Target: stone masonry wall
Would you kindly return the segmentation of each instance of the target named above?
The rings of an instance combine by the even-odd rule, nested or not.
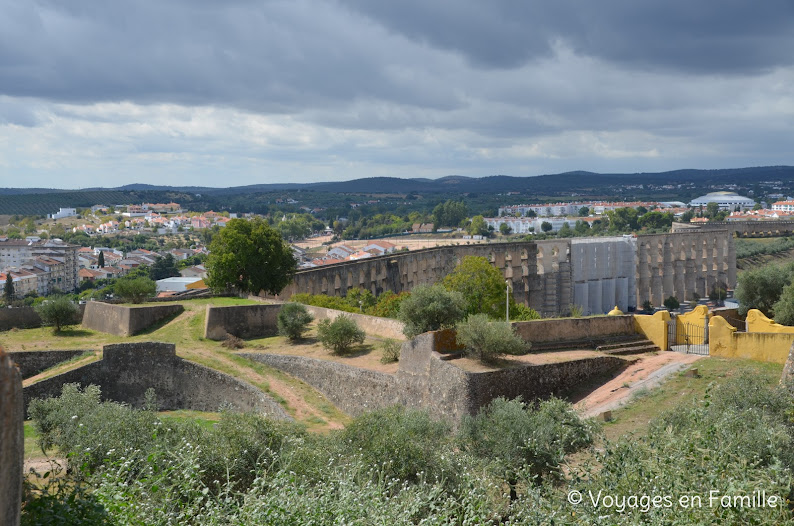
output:
[[[24,419],[21,375],[9,356],[0,348],[0,522],[5,525],[15,526],[19,524],[21,504],[24,449],[24,434],[23,427]]]
[[[217,411],[219,407],[226,406],[245,411],[258,411],[280,419],[290,418],[278,403],[257,388],[228,375],[177,357],[174,344],[150,342],[105,345],[102,360],[33,384],[24,388],[25,410],[32,399],[59,396],[65,383],[78,383],[84,386],[92,384],[100,386],[104,399],[128,403],[134,406],[142,406],[147,388],[154,388],[161,410],[186,409],[205,411]]]
[[[58,364],[69,360],[90,351],[82,350],[53,350],[49,351],[23,351],[11,352],[10,356],[13,362],[15,362],[19,369],[22,377],[24,379],[34,376]]]
[[[586,318],[572,318],[540,320],[513,323],[517,334],[530,343],[542,343],[558,341],[571,341],[593,339],[599,339],[610,336],[627,335],[635,334],[633,316],[629,315],[622,316],[606,316]]]
[[[119,336],[130,336],[138,333],[167,318],[178,314],[184,311],[184,306],[177,304],[159,305],[132,307],[117,305],[101,302],[87,302],[82,324],[86,328]]]
[[[400,403],[401,398],[396,379],[393,375],[354,367],[339,363],[305,357],[258,353],[245,353],[239,355],[248,359],[272,366],[306,382],[327,397],[336,407],[349,414],[355,416],[367,411]]]
[[[204,334],[205,338],[215,340],[223,340],[227,333],[245,339],[272,336],[277,333],[277,318],[281,305],[277,304],[261,304],[257,305],[247,305],[219,307],[208,305],[206,311]]]
[[[19,307],[17,308],[4,308],[0,309],[0,331],[9,330],[15,328],[21,329],[26,328],[32,328],[41,327],[42,323],[41,319],[33,307]],[[78,314],[74,320],[74,324],[81,324],[85,305],[78,306]]]

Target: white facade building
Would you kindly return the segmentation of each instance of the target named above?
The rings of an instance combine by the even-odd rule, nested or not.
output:
[[[500,229],[501,224],[506,224],[511,228],[511,232],[517,234],[542,233],[542,224],[545,222],[551,224],[552,228],[549,232],[558,232],[566,222],[571,229],[575,226],[577,219],[575,218],[540,217],[536,218],[522,217],[507,217],[488,218],[484,218],[487,225],[497,231]]]
[[[742,210],[754,208],[755,202],[753,199],[739,195],[734,192],[720,191],[722,192],[712,192],[694,199],[690,202],[690,206],[695,207],[707,207],[708,203],[716,202],[721,210],[733,211],[738,207]]]
[[[60,208],[58,213],[50,214],[47,216],[51,219],[58,219],[68,217],[73,217],[78,215],[75,208]]]

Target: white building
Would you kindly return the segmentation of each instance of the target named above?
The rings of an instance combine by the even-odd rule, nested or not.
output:
[[[772,204],[772,210],[779,211],[794,212],[794,201],[788,200],[786,201],[778,201]]]
[[[708,204],[714,202],[718,204],[721,210],[734,211],[737,207],[742,210],[754,208],[755,202],[753,199],[739,195],[734,192],[722,191],[718,192],[712,192],[694,199],[690,202],[690,206],[695,207],[702,207],[706,208]]]
[[[544,222],[550,224],[552,228],[549,232],[558,232],[566,222],[571,229],[575,226],[577,219],[575,218],[540,217],[536,218],[520,217],[509,217],[484,218],[487,225],[497,231],[500,229],[501,224],[506,224],[511,228],[511,232],[515,234],[542,233],[542,226]]]
[[[157,292],[164,292],[168,291],[175,292],[182,292],[186,291],[188,286],[201,280],[202,278],[196,276],[192,277],[171,277],[159,280],[156,281],[156,288]]]
[[[58,219],[68,217],[73,217],[78,215],[75,208],[60,208],[58,213],[50,214],[47,216],[51,219]]]

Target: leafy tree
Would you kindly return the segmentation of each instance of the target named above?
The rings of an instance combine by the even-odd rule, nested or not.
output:
[[[645,300],[642,305],[642,309],[647,312],[651,312],[654,308],[653,305],[650,300]]]
[[[549,222],[544,220],[541,224],[541,229],[544,233],[548,233],[549,232],[553,229],[553,225]]]
[[[10,272],[6,272],[6,278],[3,291],[3,297],[6,304],[10,305],[14,298],[15,293],[13,279]]]
[[[169,253],[166,256],[157,258],[154,264],[149,269],[149,278],[155,281],[171,277],[178,277],[180,274],[175,261],[173,255]]]
[[[438,204],[433,210],[433,218],[436,228],[447,226],[450,227],[457,227],[467,217],[468,213],[465,203],[462,201],[447,200],[446,202]]]
[[[331,351],[335,354],[343,354],[349,352],[354,344],[362,344],[365,340],[365,333],[357,325],[355,321],[346,315],[340,315],[332,321],[327,319],[321,320],[318,325],[318,337],[324,348]]]
[[[517,336],[511,324],[507,322],[494,322],[485,314],[475,314],[469,316],[466,320],[458,323],[455,327],[457,335],[457,343],[465,347],[467,355],[471,356],[485,363],[489,363],[506,354],[513,355],[523,354],[528,351],[530,347],[529,343]]]
[[[580,236],[585,236],[589,234],[591,229],[587,222],[581,220],[577,220],[574,227],[574,234]]]
[[[399,361],[399,358],[401,350],[401,343],[395,339],[387,338],[381,343],[382,355],[380,361],[385,364]]]
[[[774,305],[774,321],[783,325],[791,326],[794,325],[794,283],[785,286],[779,298]]]
[[[288,338],[293,341],[300,340],[314,318],[307,310],[305,306],[299,303],[286,303],[279,311],[277,318],[277,326],[279,334]]]
[[[509,400],[500,397],[493,400],[476,415],[464,417],[459,436],[462,447],[477,457],[486,460],[486,465],[493,474],[504,479],[509,484],[511,501],[517,499],[516,487],[521,473],[528,469],[531,475],[536,475],[538,484],[545,478],[560,474],[560,466],[566,455],[590,445],[595,437],[592,423],[581,419],[569,403],[555,398],[540,402],[536,409],[529,407],[519,399]]]
[[[667,309],[672,311],[673,310],[677,309],[680,307],[680,303],[676,297],[674,296],[670,296],[664,300],[663,304]]]
[[[98,264],[99,268],[104,268],[105,264],[104,252],[102,251],[100,251],[98,257]]]
[[[117,280],[114,286],[114,293],[126,301],[134,303],[142,303],[145,299],[154,295],[156,291],[156,285],[154,281],[147,277],[142,276],[133,278],[126,277]]]
[[[58,333],[64,328],[75,323],[78,312],[78,308],[67,296],[59,296],[45,301],[34,308],[37,312],[45,325],[53,326],[53,332]]]
[[[537,213],[534,210],[530,209],[526,212],[525,216],[528,217],[532,218],[537,217]]]
[[[466,302],[466,315],[482,313],[495,318],[504,319],[505,315],[506,289],[505,280],[499,270],[489,263],[485,257],[465,256],[452,272],[446,276],[442,282],[446,289],[460,293]]]
[[[774,319],[774,305],[780,299],[781,293],[785,286],[789,285],[794,277],[794,262],[784,265],[769,265],[744,271],[738,277],[735,296],[739,302],[739,313],[743,315],[750,309],[757,309]]]
[[[709,202],[706,207],[706,211],[705,216],[711,219],[716,218],[717,214],[721,211],[718,203],[714,202]]]
[[[473,217],[467,229],[468,233],[472,235],[488,235],[488,226],[484,219],[482,215],[478,215]]]
[[[681,219],[680,217],[681,222],[686,223],[690,222],[694,217],[695,214],[693,210],[690,209],[688,210],[682,214]]]
[[[557,233],[558,237],[570,237],[573,235],[573,231],[570,227],[569,223],[565,222]]]
[[[460,320],[465,317],[466,307],[466,301],[459,292],[448,290],[441,284],[433,285],[420,285],[414,288],[409,296],[402,301],[397,318],[405,324],[404,333],[409,338],[425,332],[452,327]]]
[[[641,216],[638,221],[639,225],[645,228],[655,230],[664,230],[670,228],[674,219],[674,215],[670,212],[664,213],[657,211],[651,211]]]
[[[638,217],[639,217],[638,211],[633,208],[625,207],[607,211],[606,215],[609,221],[609,232],[627,232],[639,229]]]
[[[582,206],[578,211],[578,215],[581,217],[585,217],[589,216],[590,212],[590,208],[586,206]]]
[[[502,235],[508,235],[512,232],[512,228],[506,223],[501,223],[499,227],[499,230]]]
[[[399,294],[395,294],[393,291],[387,290],[378,296],[375,306],[370,309],[368,313],[375,316],[384,317],[395,318],[398,316],[401,303],[411,294],[405,290]]]
[[[207,284],[215,290],[226,290],[232,288],[245,292],[256,294],[263,290],[271,294],[278,294],[290,281],[295,271],[296,262],[291,249],[283,240],[279,233],[272,228],[263,219],[257,218],[252,220],[232,219],[212,240],[206,266],[208,273]]]
[[[353,288],[348,290],[344,300],[357,312],[367,312],[376,305],[377,301],[373,294],[369,290],[361,288]]]

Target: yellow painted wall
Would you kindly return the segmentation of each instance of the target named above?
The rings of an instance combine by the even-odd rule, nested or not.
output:
[[[693,325],[704,329],[704,331],[697,336],[690,335],[689,343],[695,345],[699,345],[704,343],[705,327],[708,320],[711,316],[706,305],[699,305],[691,311],[677,316],[676,329],[677,336],[676,338],[678,343],[686,342],[686,324]]]
[[[786,326],[776,323],[763,314],[762,312],[756,309],[750,309],[746,315],[747,329],[748,333],[783,333],[794,334],[794,327]]]
[[[197,281],[186,286],[186,289],[204,289],[208,288],[203,279],[198,281]]]
[[[715,315],[709,322],[709,347],[710,355],[728,358],[739,358],[783,364],[786,362],[794,337],[794,333],[774,332],[756,332],[740,333],[723,318]]]
[[[650,340],[662,350],[667,350],[667,322],[671,319],[668,311],[660,311],[650,315],[634,315],[635,331],[643,335]]]

